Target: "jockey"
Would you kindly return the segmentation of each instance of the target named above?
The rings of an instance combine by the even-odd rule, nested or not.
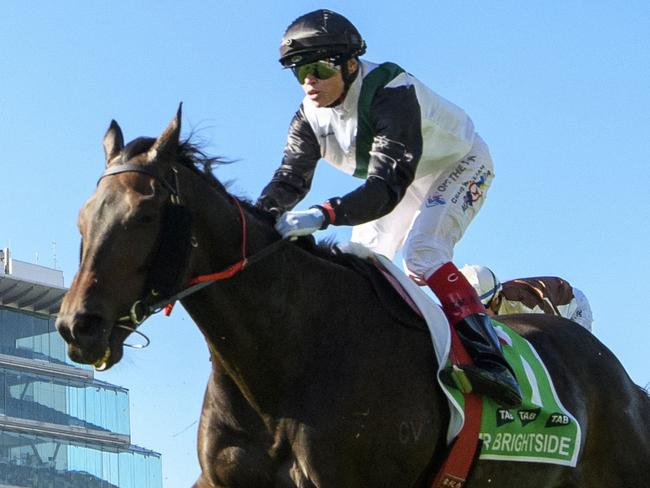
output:
[[[521,313],[543,313],[564,317],[577,323],[590,331],[593,320],[590,304],[583,292],[559,277],[536,277],[515,279],[501,283],[490,268],[478,265],[466,265],[460,270],[474,288],[490,315],[497,315]]]
[[[331,225],[353,225],[352,240],[390,258],[402,247],[406,271],[420,285],[427,284],[439,299],[444,311],[476,364],[444,369],[442,379],[453,386],[459,385],[458,374],[471,384],[473,391],[490,396],[505,407],[514,408],[521,404],[521,394],[513,373],[503,356],[498,339],[484,308],[475,291],[451,261],[454,246],[481,207],[494,175],[493,165],[487,146],[475,131],[472,121],[461,109],[439,96],[395,63],[376,64],[358,58],[366,52],[366,43],[349,20],[331,10],[318,10],[297,18],[286,30],[280,49],[280,63],[291,70],[301,85],[305,96],[290,125],[283,158],[270,183],[263,190],[256,205],[278,216],[276,228],[285,239],[307,235]],[[305,211],[291,211],[309,192],[317,162],[322,158],[342,171],[365,180],[358,188],[340,197],[334,197]]]

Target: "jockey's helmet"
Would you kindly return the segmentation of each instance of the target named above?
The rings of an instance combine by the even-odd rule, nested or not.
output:
[[[488,306],[490,302],[494,297],[502,288],[501,283],[491,269],[487,267],[479,265],[465,265],[460,270],[477,293],[483,305]]]
[[[319,9],[299,17],[290,24],[284,34],[280,48],[280,57],[279,62],[286,68],[291,68],[319,60],[335,58],[339,62],[355,57],[361,56],[366,50],[366,44],[357,29],[347,18],[331,10]]]

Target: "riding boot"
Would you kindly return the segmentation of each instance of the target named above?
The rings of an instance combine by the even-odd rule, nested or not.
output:
[[[513,372],[503,355],[498,338],[484,307],[475,291],[452,262],[448,262],[430,276],[426,281],[439,299],[443,309],[459,338],[467,350],[474,364],[454,365],[441,371],[441,380],[453,387],[459,387],[465,393],[472,391],[478,394],[488,396],[504,407],[509,408],[518,408],[522,403],[521,393]]]

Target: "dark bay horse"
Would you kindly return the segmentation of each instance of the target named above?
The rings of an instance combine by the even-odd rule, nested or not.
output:
[[[205,395],[199,431],[198,452],[202,473],[194,487],[262,488],[266,487],[373,488],[427,487],[444,457],[449,408],[434,378],[436,365],[427,327],[376,276],[367,262],[305,239],[295,242],[282,241],[272,227],[272,218],[230,195],[209,170],[209,161],[187,141],[179,142],[180,111],[158,139],[140,138],[125,145],[120,127],[113,121],[104,139],[106,170],[96,189],[79,214],[79,226],[82,237],[82,258],[79,270],[62,305],[57,323],[73,360],[106,369],[121,360],[124,340],[130,332],[127,321],[134,327],[147,316],[151,303],[177,294],[192,277],[214,274],[221,279],[181,299],[183,304],[204,335],[211,352],[212,370]],[[553,376],[562,403],[577,417],[583,432],[578,467],[520,462],[478,461],[466,485],[470,488],[592,488],[637,487],[650,481],[650,403],[647,393],[633,383],[612,353],[586,330],[566,320],[544,315],[505,316],[502,321],[533,343]]]

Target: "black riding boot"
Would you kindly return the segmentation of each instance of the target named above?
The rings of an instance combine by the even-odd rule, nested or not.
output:
[[[512,370],[503,355],[499,340],[488,316],[481,313],[475,313],[460,320],[454,327],[461,341],[467,350],[475,365],[460,365],[443,371],[442,379],[451,386],[459,387],[458,382],[464,383],[458,376],[465,375],[473,392],[490,397],[505,408],[516,408],[520,406],[522,401],[521,392]]]

